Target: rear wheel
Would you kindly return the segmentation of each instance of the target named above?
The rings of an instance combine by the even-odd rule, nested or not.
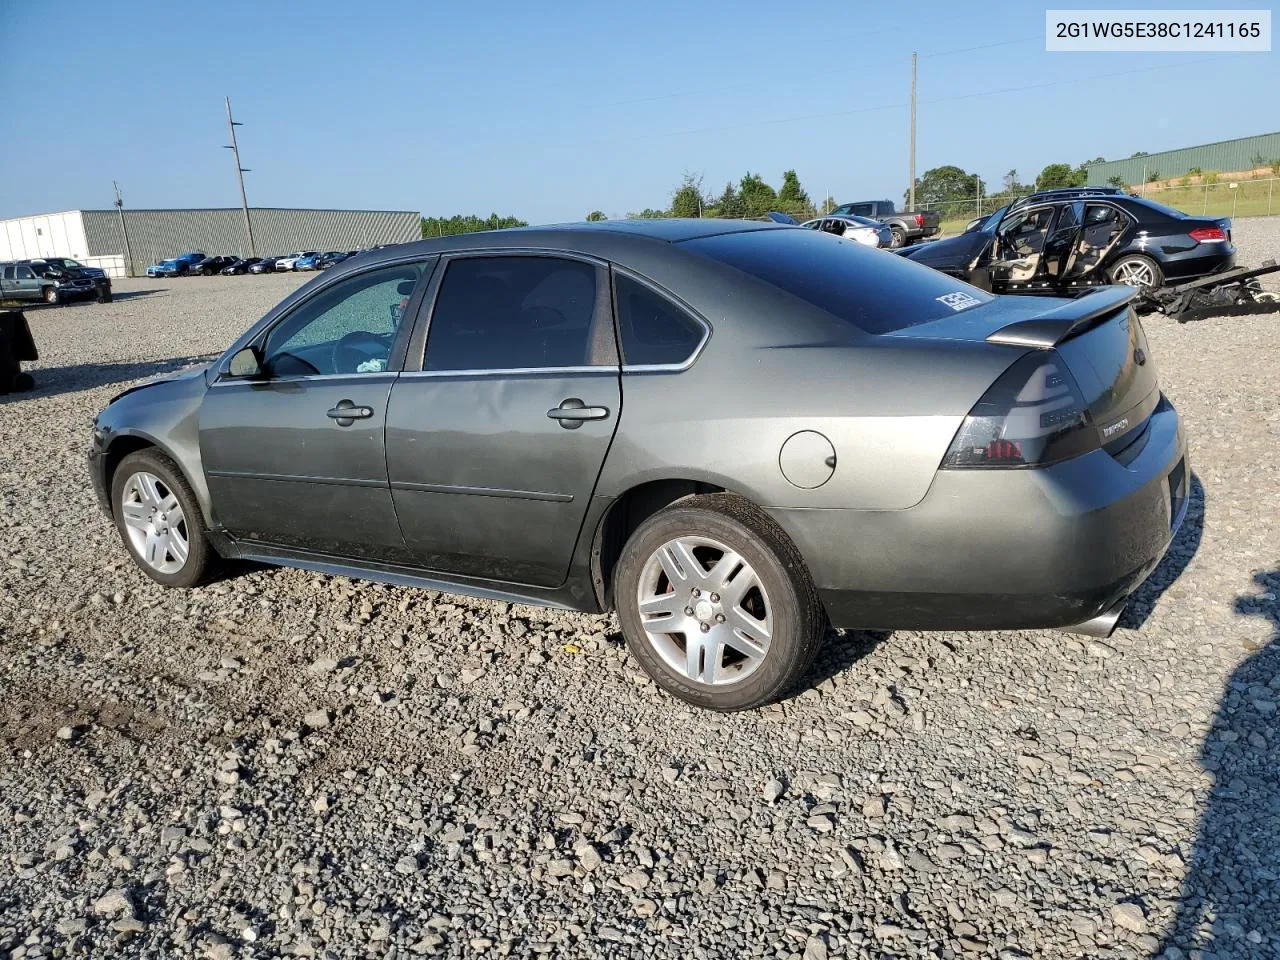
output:
[[[196,586],[205,580],[213,558],[213,552],[207,541],[198,502],[182,474],[172,460],[157,451],[149,449],[130,454],[121,461],[112,478],[111,501],[117,527],[133,560],[146,575],[165,586],[186,587]]]
[[[890,249],[897,249],[906,245],[906,235],[905,230],[900,226],[895,224],[890,226],[891,236]]]
[[[743,710],[772,702],[790,690],[809,668],[825,634],[826,618],[816,591],[796,547],[769,516],[742,499],[723,493],[686,498],[650,517],[629,537],[615,570],[615,594],[620,622],[630,652],[661,688],[696,706],[721,711]]]
[[[1108,273],[1113,283],[1128,285],[1145,290],[1153,290],[1163,285],[1164,280],[1162,272],[1158,264],[1148,257],[1138,254],[1130,254],[1122,257],[1109,269]]]

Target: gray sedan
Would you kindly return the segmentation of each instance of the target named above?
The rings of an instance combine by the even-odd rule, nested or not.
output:
[[[141,571],[164,585],[197,585],[220,558],[237,558],[514,601],[617,613],[630,651],[664,689],[702,707],[737,710],[777,699],[804,677],[829,623],[844,628],[995,629],[1061,627],[1108,633],[1126,599],[1159,562],[1186,508],[1189,473],[1181,421],[1163,393],[1127,288],[1104,288],[1072,301],[993,296],[930,269],[822,232],[762,223],[676,220],[607,222],[491,232],[388,247],[351,258],[289,295],[208,366],[129,388],[96,417],[89,466],[102,503]]]

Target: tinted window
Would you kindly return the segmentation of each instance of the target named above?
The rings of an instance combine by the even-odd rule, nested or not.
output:
[[[34,274],[30,267],[24,264],[19,264],[17,267],[17,279],[33,279],[35,275]]]
[[[424,369],[437,371],[569,367],[617,362],[611,327],[606,313],[597,309],[597,268],[584,262],[548,257],[476,257],[451,261],[438,292],[429,327]]]
[[[14,271],[14,267],[11,265],[6,265],[3,269],[3,279],[12,280],[15,278]]]
[[[727,234],[688,241],[683,246],[749,274],[868,333],[884,333],[949,316],[957,311],[949,302],[965,307],[991,301],[991,295],[922,265],[851,241],[820,233],[780,228]]]
[[[1136,198],[1132,197],[1127,200],[1130,205],[1140,208],[1144,207],[1156,212],[1164,216],[1176,219],[1187,219],[1187,214],[1179,210],[1175,209],[1145,198]]]
[[[271,330],[264,346],[265,367],[270,375],[277,377],[381,372],[387,368],[393,343],[405,308],[422,270],[421,264],[391,266],[346,278],[305,302]]]
[[[705,334],[705,328],[684,310],[649,287],[623,275],[614,275],[618,319],[624,362],[630,365],[680,365],[692,355]]]

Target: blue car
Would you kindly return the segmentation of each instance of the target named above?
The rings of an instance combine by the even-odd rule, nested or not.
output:
[[[207,257],[203,252],[187,252],[176,257],[164,260],[159,263],[148,266],[146,273],[148,277],[173,277],[187,274],[192,264],[202,261]]]
[[[293,268],[296,271],[312,271],[321,269],[320,263],[322,255],[318,253],[310,253],[295,260]]]

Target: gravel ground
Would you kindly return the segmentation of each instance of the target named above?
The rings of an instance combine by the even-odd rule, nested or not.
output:
[[[0,404],[0,956],[267,957],[892,957],[1280,957],[1280,510],[1280,409],[1276,315],[1146,326],[1166,391],[1187,420],[1196,494],[1178,542],[1106,643],[1052,632],[833,634],[804,692],[774,708],[726,717],[695,711],[659,693],[628,658],[614,620],[395,588],[283,569],[240,569],[204,590],[166,592],[136,571],[95,502],[82,464],[90,420],[124,382],[217,351],[300,280],[289,276],[119,282],[116,303],[32,311],[39,390]],[[1280,218],[1237,224],[1242,263],[1280,255]]]

